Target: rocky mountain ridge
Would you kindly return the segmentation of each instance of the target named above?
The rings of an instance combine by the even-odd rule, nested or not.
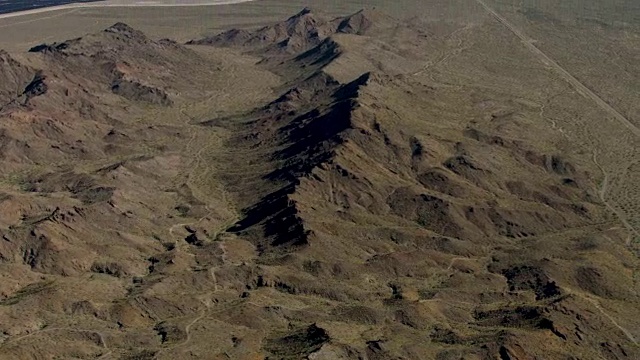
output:
[[[44,66],[33,70],[0,51],[0,98],[12,102],[0,111],[0,160],[11,175],[3,178],[0,196],[0,271],[6,280],[0,288],[0,355],[11,358],[54,357],[145,359],[196,357],[252,359],[487,359],[584,358],[633,359],[640,354],[634,334],[621,317],[637,315],[638,291],[633,275],[640,264],[625,244],[619,222],[602,202],[593,172],[583,167],[579,157],[549,141],[550,130],[532,119],[540,112],[508,94],[417,81],[415,71],[397,73],[414,65],[416,59],[379,34],[411,27],[373,9],[327,21],[306,9],[285,21],[256,30],[231,30],[184,46],[168,40],[153,40],[122,22],[84,37],[30,49]],[[223,105],[259,86],[257,78],[274,79],[260,99],[220,114]],[[440,39],[415,35],[404,48],[425,46]],[[234,50],[228,72],[216,47]],[[223,92],[206,92],[217,85]]]

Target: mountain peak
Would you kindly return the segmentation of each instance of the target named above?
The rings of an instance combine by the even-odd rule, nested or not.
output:
[[[374,29],[389,28],[395,23],[394,19],[378,10],[375,8],[365,8],[351,15],[334,20],[337,24],[337,32],[350,34],[363,35]]]
[[[311,14],[313,12],[311,8],[309,7],[305,7],[298,13],[291,18],[306,16],[304,15]]]
[[[276,24],[270,28],[276,29],[279,27],[284,27],[288,35],[304,35],[299,32],[317,32],[321,31],[320,27],[327,22],[320,18],[308,7],[306,7],[301,11],[284,22]]]
[[[146,35],[142,32],[133,28],[127,24],[120,22],[118,22],[104,30],[105,33],[110,33],[122,35],[128,38],[137,39],[141,40],[146,39]]]
[[[136,30],[132,28],[132,27],[122,22],[118,22],[104,30],[110,32],[132,32]]]
[[[298,13],[281,22],[265,26],[255,31],[249,31],[237,29],[231,29],[215,36],[202,39],[189,41],[187,44],[227,46],[240,46],[260,49],[270,53],[278,53],[293,54],[305,51],[317,45],[324,39],[334,33],[334,25],[314,13],[311,8],[306,7]]]

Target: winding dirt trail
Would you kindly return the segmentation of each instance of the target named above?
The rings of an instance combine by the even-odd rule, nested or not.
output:
[[[623,327],[610,315],[600,306],[598,302],[592,299],[585,297],[584,297],[586,300],[593,304],[595,308],[599,310],[604,316],[608,318],[613,325],[623,332],[628,339],[636,345],[639,345],[638,341],[633,336],[630,331]]]
[[[539,116],[542,121],[548,120],[550,122],[552,129],[558,132],[565,138],[569,139],[569,137],[563,128],[559,127],[556,120],[550,117],[547,118],[545,114],[546,108],[558,97],[564,93],[561,92],[548,97],[545,101],[537,104],[539,107]]]
[[[570,293],[579,297],[587,301],[593,305],[599,312],[609,320],[611,324],[617,328],[633,343],[637,346],[640,345],[631,332],[622,326],[610,315],[606,311],[599,303],[599,302],[589,296],[577,291],[570,290]]]
[[[458,36],[461,33],[468,30],[471,26],[465,26],[454,31],[448,36],[447,41],[452,40],[456,41],[455,45],[451,51],[443,51],[438,60],[434,62],[429,62],[421,69],[411,74],[411,76],[416,76],[422,74],[430,69],[441,65],[447,61],[450,57],[456,56],[468,48],[462,46],[463,42],[462,38]]]
[[[209,302],[205,302],[205,308],[201,311],[200,315],[190,322],[185,328],[186,336],[185,340],[173,346],[162,349],[157,352],[153,358],[154,360],[159,359],[161,355],[169,351],[177,349],[186,345],[191,341],[191,327],[198,323],[200,321],[207,316],[209,316],[222,313],[231,309],[247,301],[243,300],[236,300],[224,307],[216,311],[210,312],[211,306]]]
[[[156,353],[153,359],[157,359],[164,351],[171,350],[183,346],[190,342],[191,338],[191,327],[201,320],[201,319],[205,317],[210,306],[210,303],[205,303],[206,307],[200,312],[199,316],[193,319],[190,323],[185,326],[185,332],[186,336],[185,340],[178,344],[177,344],[170,348],[162,349]]]
[[[171,237],[174,237],[174,232],[176,228],[189,226],[190,225],[195,225],[201,222],[209,216],[210,212],[209,205],[204,206],[208,212],[206,215],[195,221],[188,222],[175,224],[169,227],[168,231]],[[195,158],[188,166],[192,166],[195,162],[195,166],[193,166],[193,169],[197,168],[201,160],[201,154],[206,148],[205,146],[196,153]],[[189,151],[198,134],[197,129],[194,129],[190,138],[185,147]],[[193,171],[188,174],[187,179],[187,184],[190,180],[190,178],[193,173]],[[182,111],[182,114],[192,120],[191,117]]]
[[[101,332],[94,330],[90,330],[80,329],[65,327],[53,327],[49,328],[44,328],[16,338],[10,339],[1,345],[0,347],[4,347],[10,344],[13,344],[23,340],[46,332],[59,331],[65,331],[85,333],[94,334],[98,335],[99,340],[101,345],[104,349],[109,350],[105,337]],[[104,358],[110,355],[112,351],[109,351],[98,358]]]
[[[600,188],[598,191],[599,198],[605,205],[609,210],[613,212],[627,230],[631,233],[640,239],[640,232],[636,229],[628,222],[623,214],[606,200],[606,195],[610,181],[610,177],[608,173],[600,164],[597,159],[597,154],[594,150],[593,155],[593,162],[599,169],[602,173],[604,177]],[[631,246],[632,238],[634,238],[630,236],[626,239],[625,243],[627,246]]]
[[[222,311],[226,311],[229,307],[223,309],[213,313],[209,312],[211,308],[211,300],[204,301],[205,306],[200,312],[200,314],[185,326],[186,337],[184,341],[171,347],[160,350],[153,358],[156,359],[165,352],[171,350],[181,347],[189,343],[191,339],[191,328],[206,316]],[[183,109],[181,113],[191,121],[192,131],[192,135],[185,147],[187,153],[191,153],[192,147],[196,140],[198,134],[201,130],[195,122],[195,119],[187,114]],[[171,225],[167,230],[172,237],[177,236],[173,233],[177,228],[184,227],[191,225],[196,225],[208,218],[212,212],[211,205],[205,205],[208,214],[194,221]],[[204,146],[195,153],[194,158],[189,165],[192,169],[187,178],[188,183],[193,174],[205,160],[203,158],[203,153],[210,147]],[[215,238],[226,230],[233,223],[238,220],[238,216],[234,215],[227,220],[221,223],[211,236]],[[218,293],[220,289],[215,272],[219,266],[212,266],[209,271],[214,287],[213,292]],[[221,259],[224,266],[227,262],[227,249],[221,241],[220,246],[222,252]],[[222,202],[226,204],[230,204],[226,190],[220,188],[221,194]],[[182,240],[181,237],[178,241]]]
[[[199,224],[210,216],[213,211],[210,204],[206,204],[205,208],[207,212],[204,216],[194,221],[179,223],[171,225],[168,229],[168,231],[171,237],[177,237],[174,233],[176,229]],[[196,152],[194,158],[189,164],[192,169],[190,173],[187,176],[187,183],[189,183],[192,175],[200,166],[200,164],[204,162],[203,154],[209,147],[204,146]],[[215,238],[221,233],[225,231],[232,224],[238,220],[238,216],[234,215],[222,222],[218,228],[217,228],[211,236]],[[192,134],[185,147],[188,154],[190,152],[200,130],[197,124],[191,124],[192,128]],[[209,270],[212,279],[214,283],[214,291],[218,292],[218,285],[215,273],[217,267],[213,266]],[[228,195],[226,189],[220,189],[222,203],[229,204]],[[196,121],[182,109],[181,113],[192,122]],[[222,260],[224,265],[226,261],[226,249],[221,245],[223,253]]]

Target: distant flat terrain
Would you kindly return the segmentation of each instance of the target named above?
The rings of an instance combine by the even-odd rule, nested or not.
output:
[[[16,12],[43,8],[64,5],[75,3],[84,3],[95,2],[99,0],[82,0],[78,1],[62,0],[42,0],[38,1],[20,0],[15,1],[1,0],[0,3],[0,14],[4,14]]]

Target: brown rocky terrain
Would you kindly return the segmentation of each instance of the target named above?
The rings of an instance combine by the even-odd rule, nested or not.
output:
[[[322,14],[318,14],[307,7],[295,15],[282,22],[260,28],[254,31],[234,28],[217,35],[187,42],[187,44],[194,45],[237,46],[252,49],[260,54],[274,55],[283,53],[289,55],[298,54],[320,44],[324,40],[337,33],[362,35],[382,32],[396,25],[390,17],[374,9],[364,9],[356,13],[347,16],[339,17],[329,20]]]
[[[154,40],[122,23],[80,38],[31,48],[24,65],[5,52],[0,53],[0,159],[4,172],[0,196],[0,359],[185,359],[637,359],[640,351],[638,260],[623,220],[608,207],[589,152],[564,147],[554,126],[538,120],[545,111],[498,87],[476,88],[421,77],[447,58],[432,50],[448,44],[462,30],[402,21],[373,8],[330,20],[307,8],[285,21],[253,30],[234,29],[182,45],[170,40]]]

